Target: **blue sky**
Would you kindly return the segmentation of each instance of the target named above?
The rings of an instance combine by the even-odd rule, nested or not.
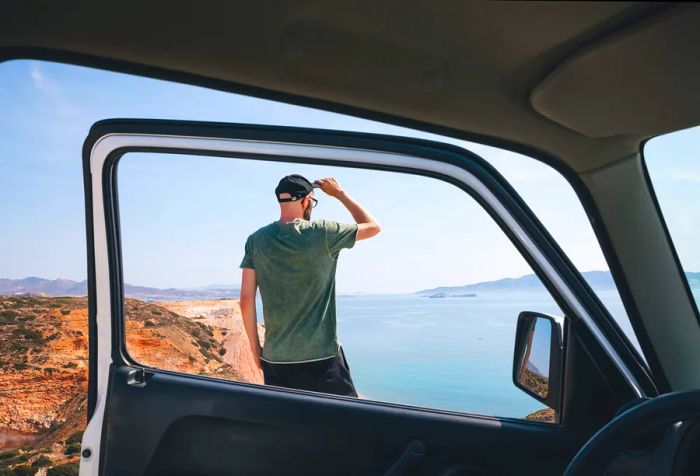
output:
[[[396,174],[273,164],[252,164],[230,159],[140,156],[126,156],[120,171],[126,281],[149,286],[196,286],[214,283],[237,283],[242,244],[248,233],[276,218],[276,204],[271,192],[280,176],[294,171],[311,176],[336,175],[349,192],[376,214],[384,226],[383,234],[343,254],[338,276],[339,289],[350,292],[401,292],[441,285],[455,285],[530,273],[529,268],[486,215],[466,195],[449,185],[428,179]],[[0,64],[0,215],[2,219],[0,277],[17,278],[33,275],[49,278],[84,279],[86,274],[81,155],[82,143],[91,125],[98,120],[115,117],[158,118],[270,124],[374,132],[435,139],[467,147],[488,160],[506,176],[581,270],[608,269],[582,208],[566,180],[548,166],[507,151],[331,113],[183,85],[72,66],[32,61],[14,61]],[[690,239],[698,234],[698,131],[690,131],[682,140],[649,145],[650,169],[662,203],[667,202],[669,227],[678,229],[679,252],[688,270],[700,270],[700,255]],[[314,217],[350,221],[349,215],[330,198],[322,196]],[[408,207],[402,193],[417,185],[429,193]],[[498,249],[498,253],[483,254],[485,248]]]
[[[354,249],[342,252],[338,273],[338,289],[354,292],[411,292],[445,283],[455,284],[529,273],[528,266],[485,212],[466,194],[452,185],[432,179],[395,173],[221,158],[142,154],[134,154],[123,157],[119,169],[120,204],[125,270],[125,279],[167,286],[182,285],[195,286],[213,282],[230,282],[238,278],[238,268],[247,235],[278,218],[278,206],[272,193],[279,178],[290,173],[301,173],[311,179],[336,175],[347,190],[380,220],[384,229],[377,238],[357,243]],[[349,222],[352,218],[337,201],[320,192],[314,216]]]

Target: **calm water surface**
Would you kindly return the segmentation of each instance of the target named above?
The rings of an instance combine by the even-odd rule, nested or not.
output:
[[[521,292],[517,293],[482,293],[475,297],[432,299],[413,295],[357,296],[341,296],[337,298],[339,336],[347,357],[358,392],[368,399],[426,407],[497,416],[521,418],[544,406],[516,388],[512,382],[513,345],[518,314],[526,310],[558,315],[563,314],[546,292]],[[600,296],[614,316],[625,315],[618,297],[600,292]],[[618,322],[628,334],[632,331],[628,321]]]

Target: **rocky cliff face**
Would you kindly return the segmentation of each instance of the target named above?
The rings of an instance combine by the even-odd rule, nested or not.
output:
[[[28,434],[44,433],[66,421],[65,409],[78,401],[78,407],[84,407],[87,384],[87,303],[85,298],[40,298],[24,296],[0,299],[0,431]]]
[[[72,437],[79,441],[79,434],[72,436],[84,427],[86,422],[87,360],[87,303],[85,298],[40,298],[29,296],[15,297],[0,297],[0,473],[11,467],[23,472],[33,463],[34,468],[64,464],[75,466],[79,458],[79,443],[67,441]],[[6,451],[24,446],[25,451]],[[16,474],[34,474],[30,472]]]
[[[238,374],[238,379],[246,382],[263,384],[263,375],[253,361],[249,343],[242,320],[239,301],[235,299],[226,299],[211,301],[191,301],[161,302],[156,304],[177,314],[189,317],[195,322],[205,324],[216,330],[217,336],[221,336],[220,339],[225,350],[222,360],[236,370]],[[263,324],[258,324],[258,332],[262,345],[264,342],[264,328]]]
[[[87,299],[72,297],[0,296],[0,451],[21,446],[34,449],[24,454],[31,461],[39,455],[30,452],[40,449],[50,455],[53,463],[66,463],[77,459],[77,454],[67,457],[69,439],[80,440],[74,435],[85,426],[88,359],[87,352]],[[150,303],[128,298],[125,307],[128,351],[133,359],[143,364],[164,369],[262,384],[262,376],[253,363],[237,300],[199,301]],[[260,325],[261,338],[264,331]]]
[[[126,342],[127,352],[134,361],[151,367],[193,374],[209,375],[232,380],[242,380],[239,371],[224,361],[226,351],[223,345],[224,336],[221,329],[170,311],[160,306],[132,299],[127,299],[125,308]]]

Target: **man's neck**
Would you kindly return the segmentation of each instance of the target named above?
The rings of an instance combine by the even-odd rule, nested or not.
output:
[[[286,223],[290,223],[296,220],[297,219],[303,219],[303,215],[301,214],[294,214],[292,213],[288,214],[282,213],[279,218],[279,222]]]

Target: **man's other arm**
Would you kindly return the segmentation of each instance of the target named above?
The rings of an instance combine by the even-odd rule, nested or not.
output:
[[[257,288],[256,273],[254,269],[248,268],[243,268],[242,275],[242,281],[240,295],[240,305],[243,322],[250,345],[253,356],[253,360],[259,369],[263,367],[260,360],[261,354],[261,348],[258,334],[256,310],[256,296]]]
[[[381,227],[378,221],[361,205],[342,189],[338,182],[333,178],[325,178],[316,181],[325,193],[338,199],[346,208],[349,211],[358,227],[356,239],[357,241],[373,237],[381,231]]]

